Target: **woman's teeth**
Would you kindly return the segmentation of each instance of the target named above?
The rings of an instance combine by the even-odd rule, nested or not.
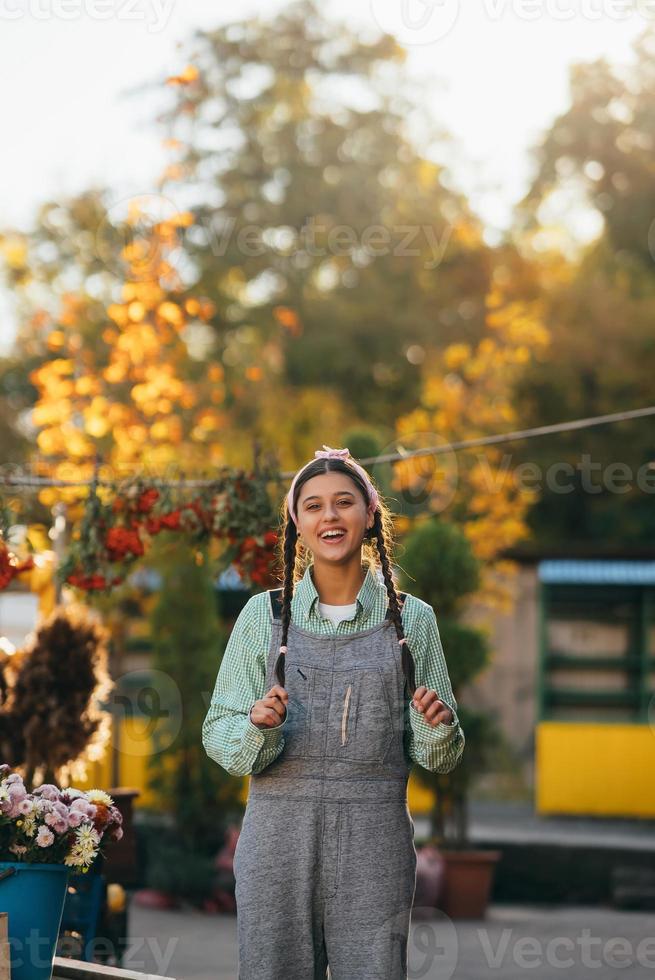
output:
[[[345,532],[341,532],[337,533],[329,533],[325,535],[321,535],[321,540],[328,542],[333,542],[341,540],[345,536]]]

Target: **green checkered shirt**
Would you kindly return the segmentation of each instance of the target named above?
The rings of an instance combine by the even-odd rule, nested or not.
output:
[[[267,591],[251,597],[240,612],[226,646],[208,711],[202,726],[202,742],[208,756],[233,775],[240,776],[259,772],[276,759],[284,747],[285,721],[271,728],[259,728],[250,719],[251,706],[265,695],[266,667],[271,638],[270,604]],[[430,725],[408,700],[406,705],[405,748],[410,759],[429,771],[449,772],[458,764],[464,748],[465,738],[457,716],[457,710],[433,607],[408,593],[402,612],[404,632],[414,659],[416,685],[433,690],[452,709],[454,717],[451,724]],[[387,591],[382,579],[366,565],[366,576],[357,596],[357,610],[353,618],[335,624],[321,615],[310,564],[295,588],[291,603],[292,622],[298,626],[321,635],[346,636],[381,624],[387,612]]]

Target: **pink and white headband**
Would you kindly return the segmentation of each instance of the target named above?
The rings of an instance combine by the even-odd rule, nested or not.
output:
[[[339,458],[344,460],[361,476],[365,483],[368,491],[369,503],[369,507],[373,512],[377,508],[378,502],[378,494],[375,488],[372,484],[366,472],[350,455],[348,448],[338,449],[333,449],[323,444],[323,451],[315,451],[315,458]],[[288,511],[295,524],[298,525],[297,516],[293,503],[293,496],[297,480],[305,468],[309,464],[305,464],[294,477],[287,495],[287,505]]]

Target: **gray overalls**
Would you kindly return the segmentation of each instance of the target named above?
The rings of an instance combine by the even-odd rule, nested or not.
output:
[[[411,764],[404,753],[405,697],[400,648],[389,612],[381,624],[348,636],[323,636],[289,624],[284,684],[288,694],[285,746],[278,758],[261,772],[250,776],[249,796],[234,859],[240,968],[238,980],[325,980],[328,963],[330,980],[404,980],[407,976],[407,940],[416,879],[414,827],[407,804],[407,783]],[[280,592],[271,595],[271,640],[267,662],[266,691],[278,681],[273,672],[281,641]]]

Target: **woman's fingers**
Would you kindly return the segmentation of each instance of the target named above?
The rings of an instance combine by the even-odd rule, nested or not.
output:
[[[278,695],[268,695],[263,699],[263,702],[268,708],[273,710],[280,718],[285,716],[286,709],[286,705],[280,698]]]
[[[265,708],[266,714],[266,719],[270,727],[280,724],[283,718],[283,713],[275,708]]]
[[[261,699],[252,706],[250,716],[253,723],[258,726],[271,727],[280,724],[283,718],[283,711],[267,703],[267,699]]]
[[[440,699],[436,699],[428,708],[425,712],[425,719],[432,724],[436,724],[441,721],[445,721],[449,719],[450,714],[449,710]]]
[[[267,694],[253,705],[250,714],[251,719],[256,726],[272,727],[281,723],[285,717],[288,694],[284,688],[279,685],[274,685]]]
[[[451,714],[450,710],[438,696],[436,691],[428,690],[424,685],[416,689],[413,700],[415,708],[422,713],[426,721],[433,725],[443,722],[447,723],[451,723]]]
[[[428,706],[431,700],[430,695],[435,693],[429,691],[425,686],[421,686],[416,689],[413,699],[413,703],[416,709],[422,712],[424,712]]]

